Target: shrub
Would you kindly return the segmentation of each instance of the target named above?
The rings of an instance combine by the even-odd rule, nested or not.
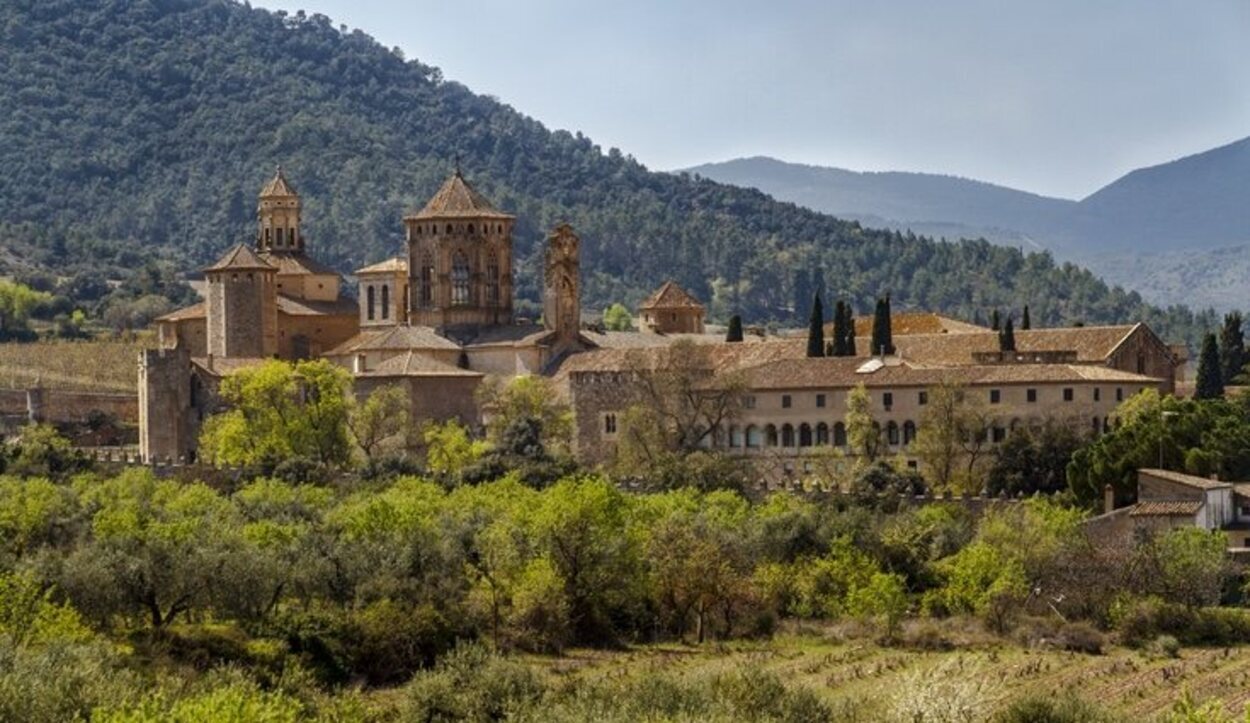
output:
[[[18,723],[59,723],[63,721],[88,719],[93,708],[106,702],[115,704],[137,698],[142,690],[137,680],[122,668],[119,660],[108,646],[101,644],[57,643],[36,647],[18,648],[0,640],[0,720]]]
[[[1044,695],[1034,694],[1012,701],[993,718],[994,723],[1111,723],[1112,717],[1100,708],[1068,693],[1049,693]]]
[[[348,656],[353,670],[362,675],[372,684],[397,683],[410,677],[416,670],[431,665],[438,655],[451,648],[454,639],[446,621],[440,613],[429,604],[413,608],[387,599],[369,605],[351,616]]]
[[[466,644],[458,647],[439,661],[434,669],[417,674],[405,688],[400,719],[428,721],[490,721],[503,719],[506,714],[536,701],[543,694],[543,686],[534,673],[521,663],[502,658],[479,644]]]
[[[1174,635],[1181,643],[1191,645],[1230,645],[1250,642],[1250,613],[1243,609],[1225,608],[1192,608],[1165,602],[1157,598],[1147,598],[1120,602],[1112,611],[1113,623],[1125,645],[1141,646],[1149,643],[1160,635]]]
[[[1150,649],[1155,653],[1163,657],[1172,658],[1179,657],[1181,646],[1179,641],[1173,635],[1159,635],[1151,644]]]

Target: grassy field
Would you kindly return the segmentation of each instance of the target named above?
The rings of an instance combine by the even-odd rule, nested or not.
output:
[[[109,392],[134,392],[136,388],[138,352],[153,345],[153,341],[146,336],[131,340],[43,341],[28,343],[0,343],[0,387],[21,388],[29,386],[38,381],[45,387],[60,389]]]
[[[862,640],[840,640],[836,634],[807,633],[782,635],[766,642],[695,646],[665,645],[634,648],[625,652],[573,650],[561,658],[530,658],[531,663],[558,677],[642,675],[653,671],[680,676],[703,676],[735,668],[776,673],[786,684],[807,686],[826,699],[838,711],[854,712],[854,720],[887,720],[897,718],[897,700],[924,690],[939,695],[957,688],[965,695],[981,697],[990,711],[1003,702],[1031,694],[1051,695],[1067,690],[1128,720],[1154,720],[1169,710],[1185,690],[1198,701],[1221,700],[1226,711],[1239,713],[1250,701],[1250,648],[1185,648],[1175,658],[1111,646],[1101,656],[1026,647],[987,640],[955,650],[932,651],[882,646]]]

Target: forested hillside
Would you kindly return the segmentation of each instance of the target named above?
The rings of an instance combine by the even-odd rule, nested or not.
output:
[[[1031,306],[1035,325],[1147,320],[1170,336],[1186,335],[1214,322],[1183,309],[1153,310],[1135,294],[1109,288],[1083,269],[980,242],[948,244],[861,227],[750,191],[680,175],[653,173],[616,149],[605,151],[580,134],[550,130],[508,106],[443,78],[440,72],[319,16],[275,14],[225,0],[10,0],[0,5],[0,231],[1,262],[10,272],[34,264],[66,273],[75,269],[131,268],[153,254],[201,265],[232,243],[249,238],[257,189],[280,162],[305,197],[307,234],[316,253],[344,271],[399,250],[402,213],[426,200],[459,157],[468,177],[501,207],[518,215],[518,291],[524,299],[537,300],[536,267],[544,231],[559,221],[570,221],[583,236],[586,306],[599,309],[612,301],[634,302],[669,276],[711,302],[715,319],[739,310],[752,322],[805,318],[807,309],[793,310],[796,282],[820,268],[828,293],[849,296],[865,309],[876,294],[890,291],[897,308],[932,308],[969,319],[996,307]]]

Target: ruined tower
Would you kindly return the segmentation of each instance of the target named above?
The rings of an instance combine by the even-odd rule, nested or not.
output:
[[[543,317],[545,328],[556,333],[559,342],[571,342],[577,339],[580,327],[580,240],[569,224],[561,224],[553,230],[548,239],[544,262]]]

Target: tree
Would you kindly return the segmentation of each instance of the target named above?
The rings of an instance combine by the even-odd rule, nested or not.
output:
[[[843,300],[838,300],[835,305],[833,318],[832,343],[831,355],[839,357],[847,355],[846,350],[846,334],[845,323],[846,305]]]
[[[633,323],[632,316],[627,308],[623,305],[619,303],[614,303],[603,312],[603,322],[606,329],[612,331],[629,331],[632,327]]]
[[[1000,350],[1003,352],[1013,352],[1016,350],[1014,333],[1013,318],[1009,315],[1004,326],[999,335]]]
[[[1061,492],[1067,487],[1066,470],[1074,453],[1082,446],[1083,440],[1069,425],[1048,421],[1039,429],[1022,428],[1011,431],[1006,440],[994,451],[993,462],[988,474],[986,488],[991,495],[1005,493],[1011,496],[1039,493],[1050,494]]]
[[[807,357],[823,357],[825,352],[824,333],[824,321],[823,306],[820,295],[816,295],[812,301],[807,344]]]
[[[857,460],[857,467],[874,462],[880,453],[881,426],[871,416],[871,400],[867,389],[862,382],[851,390],[847,398],[847,410],[844,420],[850,448],[861,458]]]
[[[999,309],[992,309],[990,317],[990,326],[993,331],[1001,331],[1001,323]]]
[[[1209,333],[1204,336],[1199,359],[1194,397],[1196,399],[1216,399],[1224,396],[1224,383],[1221,374],[1219,354],[1215,334]]]
[[[872,333],[872,346],[869,354],[876,355],[882,354],[887,355],[894,353],[892,339],[889,296],[878,298],[876,303]]]
[[[456,420],[452,419],[442,422],[427,421],[422,430],[422,438],[426,448],[427,470],[451,482],[459,482],[466,471],[479,462],[489,449],[489,444],[482,440],[473,439],[467,428]]]
[[[411,428],[410,401],[407,391],[401,386],[392,384],[375,388],[363,402],[352,399],[348,409],[347,425],[354,441],[368,461],[372,461],[377,454],[389,448],[402,448],[406,446]]]
[[[855,312],[852,304],[848,302],[845,308],[845,318],[844,325],[845,335],[844,356],[849,356],[853,357],[857,355],[855,321]]]
[[[547,453],[560,457],[569,455],[573,429],[573,416],[570,407],[562,401],[548,378],[535,375],[525,375],[506,379],[491,376],[478,388],[477,397],[487,419],[487,439],[497,446],[506,429],[515,429],[519,420],[534,420],[540,433],[543,447]]]
[[[982,469],[990,422],[988,410],[975,398],[967,395],[962,387],[952,384],[943,384],[928,389],[928,403],[925,407],[912,451],[922,461],[922,471],[931,485],[937,490],[980,492],[982,481]]]
[[[1195,607],[1218,604],[1226,580],[1232,573],[1227,551],[1227,538],[1220,530],[1210,531],[1195,527],[1182,527],[1156,535],[1142,542],[1134,551],[1132,575],[1136,580],[1136,585],[1142,592],[1158,595],[1169,601]]]
[[[1022,320],[1020,330],[1029,330],[1031,327],[1030,312],[1029,307],[1026,303],[1023,308]]]
[[[1233,384],[1241,375],[1247,361],[1244,339],[1242,314],[1236,310],[1225,315],[1219,338],[1221,377],[1224,384]]]
[[[305,458],[331,467],[349,462],[351,449],[347,426],[350,377],[345,370],[325,360],[305,360],[293,365],[283,361],[274,360],[233,373],[222,380],[219,397],[230,408],[207,419],[201,432],[199,450],[204,457],[216,464],[272,467],[292,458]]]
[[[734,314],[729,321],[726,337],[726,342],[734,343],[743,341],[743,329],[741,315]]]

